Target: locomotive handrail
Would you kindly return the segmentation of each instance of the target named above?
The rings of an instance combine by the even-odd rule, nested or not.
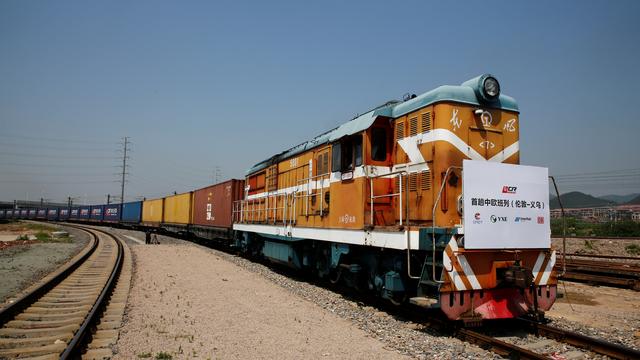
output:
[[[403,225],[403,211],[402,213],[403,205],[402,198],[403,192],[402,181],[402,177],[408,175],[408,170],[398,170],[387,174],[368,175],[370,182],[370,217],[371,225],[375,227],[374,218],[374,199],[378,198],[393,197],[398,196],[399,200],[399,225]],[[398,193],[387,194],[383,195],[374,195],[373,179],[384,177],[392,178],[396,176],[399,180],[399,184]],[[422,276],[413,276],[411,273],[411,246],[410,229],[406,229],[407,251],[407,276],[412,279],[418,279]],[[408,226],[409,212],[409,206],[408,191],[406,191],[407,197],[406,204],[407,202],[407,210],[406,214],[407,218],[407,224]]]
[[[324,184],[325,178],[330,180],[331,173],[321,174],[298,180],[298,186],[302,186],[306,184],[306,192],[296,196],[300,198],[305,198],[305,216],[308,216],[309,210],[309,197],[317,195],[318,187],[318,183],[320,180],[320,216],[323,216],[324,212]],[[315,188],[311,189],[311,184],[313,181],[315,184]],[[321,180],[317,179],[321,178]]]
[[[384,174],[368,175],[370,182],[370,222],[372,226],[375,226],[374,219],[374,199],[388,197],[392,197],[399,196],[399,225],[402,226],[403,224],[403,214],[402,210],[403,206],[402,199],[402,195],[403,191],[402,186],[402,176],[409,173],[405,170],[399,170]],[[374,195],[373,184],[373,180],[382,177],[390,177],[388,178],[398,177],[399,181],[399,193],[394,193],[382,195]]]
[[[432,234],[431,232],[432,240],[432,278],[434,282],[441,284],[445,282],[436,278],[435,262],[436,247],[435,234],[436,214],[436,210],[437,206],[440,201],[443,190],[446,185],[450,172],[454,169],[458,169],[462,171],[464,169],[460,166],[450,166],[445,173],[437,197],[432,210]],[[451,272],[453,269],[453,263],[451,269],[447,269],[443,260],[443,267],[447,272]]]

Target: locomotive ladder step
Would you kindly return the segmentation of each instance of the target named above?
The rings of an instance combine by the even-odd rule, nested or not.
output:
[[[433,298],[425,297],[413,297],[409,299],[409,303],[425,308],[434,308],[438,307],[438,300]]]
[[[440,285],[436,282],[432,280],[428,279],[421,279],[419,283],[422,285],[433,286],[437,286]]]

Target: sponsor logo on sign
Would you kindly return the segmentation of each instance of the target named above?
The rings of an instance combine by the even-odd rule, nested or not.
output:
[[[532,221],[532,218],[530,217],[522,217],[518,216],[514,218],[516,223],[520,223]]]
[[[538,216],[537,219],[537,223],[539,224],[543,224],[545,223],[544,218],[543,216]]]
[[[109,216],[114,216],[118,214],[117,208],[107,208],[106,211],[106,215]]]
[[[491,215],[490,219],[492,223],[503,222],[507,222],[507,218],[508,217],[502,216]]]
[[[480,213],[476,213],[475,212],[474,217],[473,223],[476,224],[481,224],[484,222],[481,219],[481,215]]]
[[[509,186],[505,185],[502,189],[502,193],[511,194],[516,194],[517,187],[513,186]]]

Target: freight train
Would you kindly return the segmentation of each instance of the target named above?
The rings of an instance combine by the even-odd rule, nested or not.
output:
[[[341,125],[310,140],[259,162],[248,170],[245,179],[228,181],[186,193],[133,203],[0,212],[0,217],[121,223],[150,228],[156,228],[225,242],[245,253],[312,273],[335,283],[340,282],[399,304],[410,302],[426,308],[440,309],[449,319],[471,321],[517,317],[529,313],[539,314],[549,309],[555,300],[557,280],[554,270],[556,253],[550,244],[548,169],[519,165],[519,109],[515,100],[501,93],[500,84],[494,76],[485,74],[455,86],[442,86],[422,94],[406,96],[402,101],[389,101],[366,112]]]

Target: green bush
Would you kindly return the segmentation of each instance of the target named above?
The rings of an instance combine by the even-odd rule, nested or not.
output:
[[[625,221],[598,223],[590,223],[573,218],[566,218],[566,234],[584,237],[596,236],[611,237],[640,237],[640,223],[629,221]],[[562,219],[553,219],[551,223],[552,236],[562,236]]]
[[[640,255],[640,245],[636,244],[630,244],[625,247],[626,252],[632,255]]]

